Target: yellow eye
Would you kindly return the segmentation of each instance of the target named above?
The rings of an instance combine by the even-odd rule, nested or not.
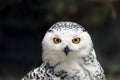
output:
[[[56,36],[54,39],[53,37],[53,41],[56,45],[57,44],[61,43],[61,39],[57,38]]]
[[[80,42],[81,39],[79,38],[75,38],[71,41],[75,44],[81,43]]]

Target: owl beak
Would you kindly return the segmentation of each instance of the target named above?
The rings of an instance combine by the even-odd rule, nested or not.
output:
[[[67,45],[64,49],[64,52],[67,56],[70,51],[69,47]]]

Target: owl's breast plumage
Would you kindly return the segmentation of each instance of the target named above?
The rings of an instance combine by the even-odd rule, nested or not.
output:
[[[83,75],[83,74],[82,70],[81,72],[74,73],[76,74],[71,74],[63,70],[61,70],[57,72],[54,71],[54,67],[49,65],[50,64],[43,63],[41,66],[35,69],[30,72],[23,78],[21,79],[24,80],[90,80],[90,77],[87,75]]]

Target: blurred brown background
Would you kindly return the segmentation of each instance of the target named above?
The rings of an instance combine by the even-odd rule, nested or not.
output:
[[[103,67],[107,76],[108,80],[120,80],[120,1],[118,0],[0,0],[0,80],[19,80],[28,72],[32,69],[37,67],[40,66],[41,62],[41,52],[42,54],[41,46],[41,42],[44,35],[46,31],[50,26],[58,21],[73,21],[78,23],[85,27],[85,28],[90,34],[92,38],[98,59]]]

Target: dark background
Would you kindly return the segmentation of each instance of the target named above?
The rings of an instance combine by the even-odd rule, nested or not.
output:
[[[71,21],[76,22],[82,25],[90,34],[92,38],[98,59],[103,67],[107,76],[108,80],[120,80],[120,27],[120,1],[118,0],[0,0],[0,80],[19,80],[28,72],[32,69],[37,67],[40,66],[41,62],[42,62],[41,57],[42,50],[41,45],[42,38],[43,38],[46,31],[49,27],[58,21]]]

